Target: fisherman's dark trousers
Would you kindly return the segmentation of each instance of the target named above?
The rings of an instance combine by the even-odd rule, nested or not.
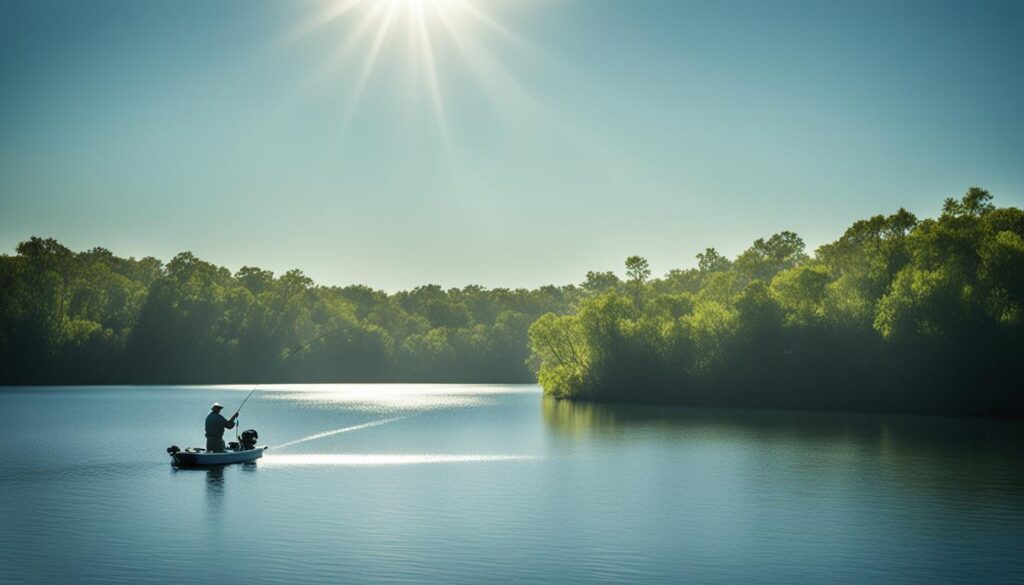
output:
[[[206,450],[209,452],[224,452],[225,448],[225,443],[223,438],[211,437],[207,437],[206,444]]]

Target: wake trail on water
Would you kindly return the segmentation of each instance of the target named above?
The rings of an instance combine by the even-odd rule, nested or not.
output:
[[[525,455],[453,454],[320,454],[268,455],[260,465],[283,466],[360,466],[371,467],[428,464],[508,462],[538,460],[538,457]]]
[[[276,446],[271,448],[275,451],[298,444],[330,436],[342,433],[355,431],[382,425],[408,418],[408,416],[402,416],[383,419],[349,427],[322,432],[317,433]]]

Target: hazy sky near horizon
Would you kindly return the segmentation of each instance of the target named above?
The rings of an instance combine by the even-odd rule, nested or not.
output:
[[[103,1],[4,0],[0,9],[0,252],[33,235],[56,238],[77,251],[100,245],[124,256],[169,258],[184,250],[233,269],[250,264],[279,272],[298,267],[322,284],[362,283],[391,290],[423,284],[509,286],[580,282],[587,270],[617,270],[632,253],[648,257],[656,274],[695,264],[694,255],[710,245],[732,257],[758,238],[786,229],[798,232],[811,248],[838,237],[852,221],[905,207],[921,216],[935,216],[943,200],[977,184],[992,191],[998,205],[1024,206],[1024,2],[835,2],[555,0]]]

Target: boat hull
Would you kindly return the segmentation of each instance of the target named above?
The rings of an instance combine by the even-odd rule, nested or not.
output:
[[[227,451],[220,453],[185,451],[181,451],[171,454],[173,465],[177,467],[194,467],[224,465],[251,461],[261,458],[266,447],[261,446],[256,448],[237,451]]]

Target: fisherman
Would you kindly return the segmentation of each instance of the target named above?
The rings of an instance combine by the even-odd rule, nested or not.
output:
[[[207,417],[205,422],[206,450],[209,452],[222,453],[225,449],[225,443],[223,439],[224,430],[234,428],[235,424],[235,419],[239,416],[239,412],[235,412],[230,419],[225,419],[220,413],[223,407],[220,403],[216,402],[211,407],[211,412]]]

